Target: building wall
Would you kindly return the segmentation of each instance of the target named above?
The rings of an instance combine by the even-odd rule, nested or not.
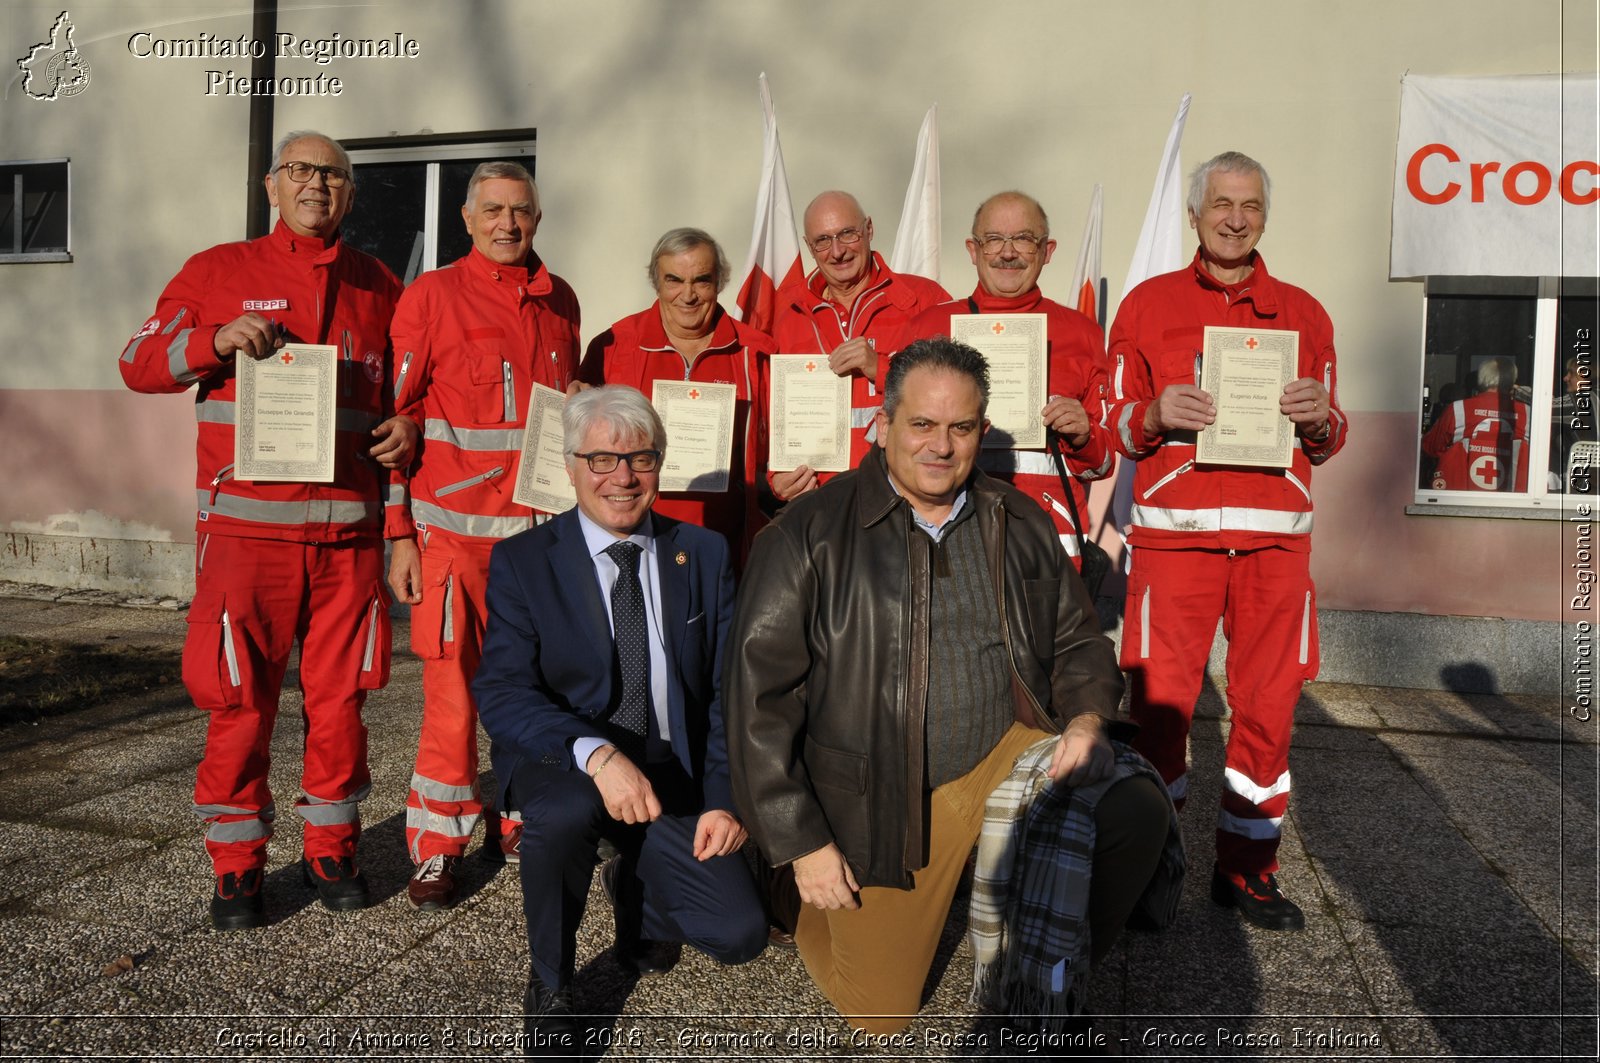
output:
[[[1114,303],[1145,209],[1161,146],[1181,93],[1195,94],[1182,147],[1188,166],[1230,147],[1258,156],[1274,174],[1273,212],[1261,249],[1274,273],[1317,294],[1335,321],[1351,444],[1317,475],[1314,569],[1326,608],[1558,620],[1565,600],[1559,526],[1550,522],[1406,515],[1415,442],[1422,285],[1387,280],[1391,180],[1401,74],[1503,74],[1595,69],[1595,6],[1574,0],[1292,2],[1254,7],[1172,0],[1118,6],[1063,0],[847,2],[843,0],[602,0],[441,5],[412,0],[378,5],[282,4],[278,28],[306,37],[413,37],[419,59],[278,62],[278,74],[340,76],[341,96],[278,98],[276,128],[315,127],[342,138],[534,127],[545,218],[536,246],[580,294],[587,338],[649,302],[643,262],[656,235],[680,223],[708,227],[738,264],[746,251],[760,157],[757,74],[770,75],[797,212],[820,189],[851,188],[875,217],[879,250],[891,249],[918,126],[929,104],[939,103],[944,207],[942,282],[959,294],[974,282],[961,240],[976,202],[999,188],[1022,187],[1043,200],[1062,245],[1042,278],[1047,294],[1064,299],[1092,184],[1105,185],[1104,262]],[[94,0],[69,9],[93,81],[79,96],[47,102],[27,99],[14,75],[0,101],[0,159],[73,158],[72,263],[0,265],[0,451],[13,459],[0,505],[0,532],[192,543],[192,419],[186,398],[138,396],[122,390],[114,360],[166,281],[194,250],[243,236],[248,98],[205,94],[209,68],[249,74],[248,59],[135,58],[130,36],[235,38],[250,31],[248,9],[161,0]],[[0,8],[0,34],[11,60],[46,35],[60,5],[14,0]],[[1518,577],[1482,581],[1514,561]]]

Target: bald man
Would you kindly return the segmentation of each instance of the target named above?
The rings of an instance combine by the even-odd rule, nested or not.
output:
[[[825,191],[808,205],[803,220],[806,243],[817,266],[803,281],[780,289],[774,334],[780,353],[827,355],[832,372],[852,380],[851,467],[866,454],[874,438],[872,430],[890,357],[910,341],[909,324],[919,313],[951,298],[936,281],[912,274],[894,273],[872,247],[873,223],[854,196],[844,191]],[[768,481],[779,500],[787,500],[832,477],[804,468],[771,474]]]

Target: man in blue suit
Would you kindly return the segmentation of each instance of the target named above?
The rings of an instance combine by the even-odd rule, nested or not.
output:
[[[733,614],[734,592],[728,545],[719,534],[652,514],[666,438],[660,418],[637,389],[606,385],[570,397],[562,413],[567,470],[576,490],[578,507],[496,545],[491,557],[483,659],[473,683],[505,807],[524,812],[521,874],[532,967],[525,1005],[533,1051],[576,1048],[569,989],[575,964],[575,942],[601,837],[610,839],[621,855],[602,869],[602,882],[616,909],[619,955],[643,975],[672,966],[661,945],[685,941],[723,963],[742,963],[760,954],[767,926],[740,848],[748,835],[733,811],[720,692],[724,638]]]

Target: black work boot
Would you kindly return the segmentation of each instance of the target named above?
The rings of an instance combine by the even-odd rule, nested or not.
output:
[[[210,902],[210,917],[216,930],[233,930],[260,927],[266,924],[263,899],[261,893],[262,871],[259,867],[236,873],[232,872],[217,876],[215,890]]]
[[[330,910],[339,911],[359,910],[370,905],[370,895],[365,878],[356,868],[353,856],[336,857],[325,856],[315,857],[303,856],[301,864],[305,883],[316,890],[322,904]]]

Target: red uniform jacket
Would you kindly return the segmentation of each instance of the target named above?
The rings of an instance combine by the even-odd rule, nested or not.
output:
[[[423,427],[423,447],[411,481],[410,515],[417,527],[473,539],[498,540],[532,526],[532,509],[512,501],[520,465],[521,443],[533,382],[563,392],[578,370],[580,311],[573,290],[532,254],[525,267],[497,265],[474,250],[451,265],[420,276],[401,297],[391,328],[395,365],[395,403]]]
[[[1309,552],[1312,523],[1311,470],[1343,447],[1348,423],[1337,402],[1336,362],[1331,321],[1319,303],[1305,291],[1271,277],[1261,256],[1255,253],[1253,273],[1238,285],[1224,285],[1204,269],[1198,253],[1189,267],[1145,280],[1119,306],[1111,335],[1112,393],[1105,417],[1120,452],[1138,461],[1129,542],[1136,547],[1167,548],[1246,549],[1273,546]],[[1329,436],[1319,444],[1299,439],[1288,470],[1196,465],[1194,432],[1176,432],[1153,438],[1144,434],[1144,417],[1151,402],[1169,384],[1198,384],[1205,325],[1298,331],[1299,377],[1318,379],[1330,394]]]
[[[381,262],[338,241],[325,242],[295,234],[280,220],[270,234],[256,240],[219,245],[192,257],[161,294],[155,312],[126,346],[118,363],[125,382],[133,391],[174,394],[197,384],[197,532],[304,542],[345,541],[403,532],[405,519],[398,504],[402,491],[389,489],[393,477],[369,458],[370,432],[390,415],[388,325],[402,286]],[[333,483],[248,482],[235,479],[235,364],[218,358],[213,343],[218,330],[248,311],[279,323],[288,342],[335,345],[339,348],[335,466]]]
[[[1528,405],[1492,390],[1447,405],[1423,440],[1423,451],[1439,460],[1433,484],[1436,489],[1488,491],[1527,491],[1529,412]],[[1505,481],[1506,467],[1515,470],[1512,484]]]

